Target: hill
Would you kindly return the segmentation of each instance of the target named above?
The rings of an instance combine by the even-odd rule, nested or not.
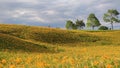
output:
[[[114,41],[116,45],[120,45],[119,40],[114,40],[111,38],[118,38],[117,34],[118,36],[120,32],[120,31],[82,31],[68,30],[64,30],[52,28],[42,27],[29,26],[21,25],[12,25],[4,24],[0,24],[0,48],[1,50],[5,49],[12,50],[29,51],[29,52],[31,51],[40,52],[45,51],[43,52],[49,51],[49,50],[51,46],[51,49],[52,49],[51,45],[50,47],[46,46],[47,45],[36,44],[37,42],[42,43],[52,44],[67,45],[69,44],[69,46],[75,46],[74,44],[72,45],[70,44],[73,43],[77,43],[82,45],[82,46],[99,44],[100,45],[108,45],[113,44]],[[28,41],[32,41],[33,42],[28,42]],[[115,33],[115,37],[114,35]],[[119,42],[117,42],[116,41],[118,41]],[[55,48],[54,46],[53,48]]]
[[[92,42],[99,41],[100,39],[98,36],[91,34],[88,32],[80,31],[80,32],[64,30],[56,29],[52,28],[38,27],[31,26],[15,25],[0,25],[0,33],[5,34],[6,34],[17,37],[23,39],[29,40],[33,40],[41,42],[52,43],[69,43],[84,42]]]
[[[0,24],[0,51],[15,52],[33,52],[38,53],[36,52],[40,53],[44,53],[42,52],[47,53],[45,52],[51,53],[52,52],[53,53],[57,51],[53,50],[57,47],[49,46],[35,42],[28,40],[30,38],[25,38],[30,35],[28,34],[30,33],[25,32],[25,29],[27,31],[26,27],[27,28],[29,26],[15,25],[10,25]]]

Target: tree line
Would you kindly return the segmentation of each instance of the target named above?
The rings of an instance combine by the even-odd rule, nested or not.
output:
[[[67,22],[66,22],[66,29],[83,29],[86,25],[87,27],[91,27],[94,30],[94,27],[99,27],[99,30],[108,30],[108,27],[104,26],[101,25],[101,23],[100,23],[99,19],[95,15],[94,13],[89,14],[88,18],[87,18],[87,23],[85,24],[83,20],[78,20],[78,19],[75,21],[75,23],[73,23],[73,21],[70,20],[67,20]],[[109,9],[106,13],[104,13],[104,15],[103,15],[103,19],[105,22],[109,22],[111,24],[111,28],[110,29],[113,30],[113,23],[120,23],[120,19],[118,18],[118,16],[120,13],[116,9]],[[99,26],[100,26],[100,27]]]

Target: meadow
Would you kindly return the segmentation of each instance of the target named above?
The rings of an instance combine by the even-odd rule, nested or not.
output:
[[[0,68],[120,68],[120,30],[115,30],[101,31],[73,30],[64,30],[60,29],[43,27],[31,26],[18,25],[4,24],[0,24]]]

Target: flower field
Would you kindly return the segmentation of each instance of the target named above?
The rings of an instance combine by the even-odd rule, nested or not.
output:
[[[3,68],[119,68],[120,66],[120,55],[119,50],[120,52],[120,46],[115,46],[117,47],[111,46],[89,46],[87,47],[64,47],[65,51],[60,53],[56,53],[52,54],[48,53],[15,53],[11,52],[13,53],[5,52],[0,52],[0,67]]]
[[[76,31],[56,29],[41,27],[26,26],[18,25],[0,25],[0,68],[120,68],[120,32],[119,30],[109,31]]]

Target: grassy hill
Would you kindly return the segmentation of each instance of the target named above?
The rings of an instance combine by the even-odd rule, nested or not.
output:
[[[28,26],[18,25],[2,25],[4,24],[0,25],[0,33],[5,34],[16,37],[21,39],[28,40],[33,40],[35,41],[49,43],[54,44],[59,43],[63,44],[68,43],[72,43],[87,42],[97,42],[103,40],[103,41],[108,39],[109,36],[105,38],[108,38],[106,39],[103,37],[107,35],[103,35],[95,34],[94,35],[95,31],[89,32],[91,31],[78,31],[64,30],[51,28],[41,27]],[[110,33],[110,31],[109,31],[105,34]],[[120,31],[116,31],[114,32],[118,32]],[[101,33],[101,32],[102,31],[98,32]]]
[[[24,47],[27,45],[29,45],[28,48],[30,45],[33,46],[33,48],[31,47],[33,50],[35,44],[36,47],[37,44],[32,43],[24,41],[26,40],[30,41],[34,41],[43,43],[54,44],[64,44],[77,43],[81,43],[79,44],[85,43],[87,45],[91,45],[87,43],[96,44],[96,43],[99,44],[105,45],[112,44],[111,40],[112,41],[116,41],[118,40],[114,40],[111,38],[118,38],[117,35],[119,35],[120,31],[82,31],[68,30],[64,30],[51,28],[43,27],[28,26],[20,25],[12,25],[0,24],[0,37],[1,37],[0,39],[1,45],[5,45],[8,46],[12,45],[15,46],[19,45],[18,47],[19,49],[19,46],[25,48],[24,51],[25,49],[28,50]],[[115,34],[115,36],[110,36],[113,34]],[[116,42],[116,44],[120,44],[117,42]],[[44,45],[43,48],[45,47]]]
[[[0,32],[0,51],[2,51],[7,50],[11,52],[11,51],[16,52],[18,51],[21,52],[19,51],[24,52],[49,52],[50,51],[49,47],[42,45],[37,44],[25,41],[16,37],[9,35],[5,34],[1,34]]]
[[[120,63],[119,56],[120,58],[119,52],[120,46],[120,30],[102,31],[98,31],[70,30],[65,30],[52,28],[42,27],[32,26],[18,25],[4,24],[0,24],[0,68],[44,68],[72,68],[70,67],[79,68],[118,68],[120,67]]]
[[[34,41],[34,37],[32,40],[32,36],[34,36],[30,33],[29,33],[31,29],[29,30],[26,28],[30,26],[15,25],[9,25],[1,24],[0,27],[0,51],[4,51],[15,52],[45,52],[43,53],[48,52],[52,52],[52,53],[56,51],[54,49],[57,47],[49,46],[42,44],[32,41],[33,39]],[[30,28],[32,28],[31,26]]]
[[[22,39],[31,40],[42,42],[51,43],[69,43],[84,42],[90,42],[99,41],[99,38],[98,37],[91,34],[84,33],[82,32],[83,33],[73,31],[69,31],[56,29],[51,28],[39,27],[24,26],[20,25],[22,26],[18,25],[0,25],[0,33],[6,34],[10,34],[9,35],[17,37]]]

